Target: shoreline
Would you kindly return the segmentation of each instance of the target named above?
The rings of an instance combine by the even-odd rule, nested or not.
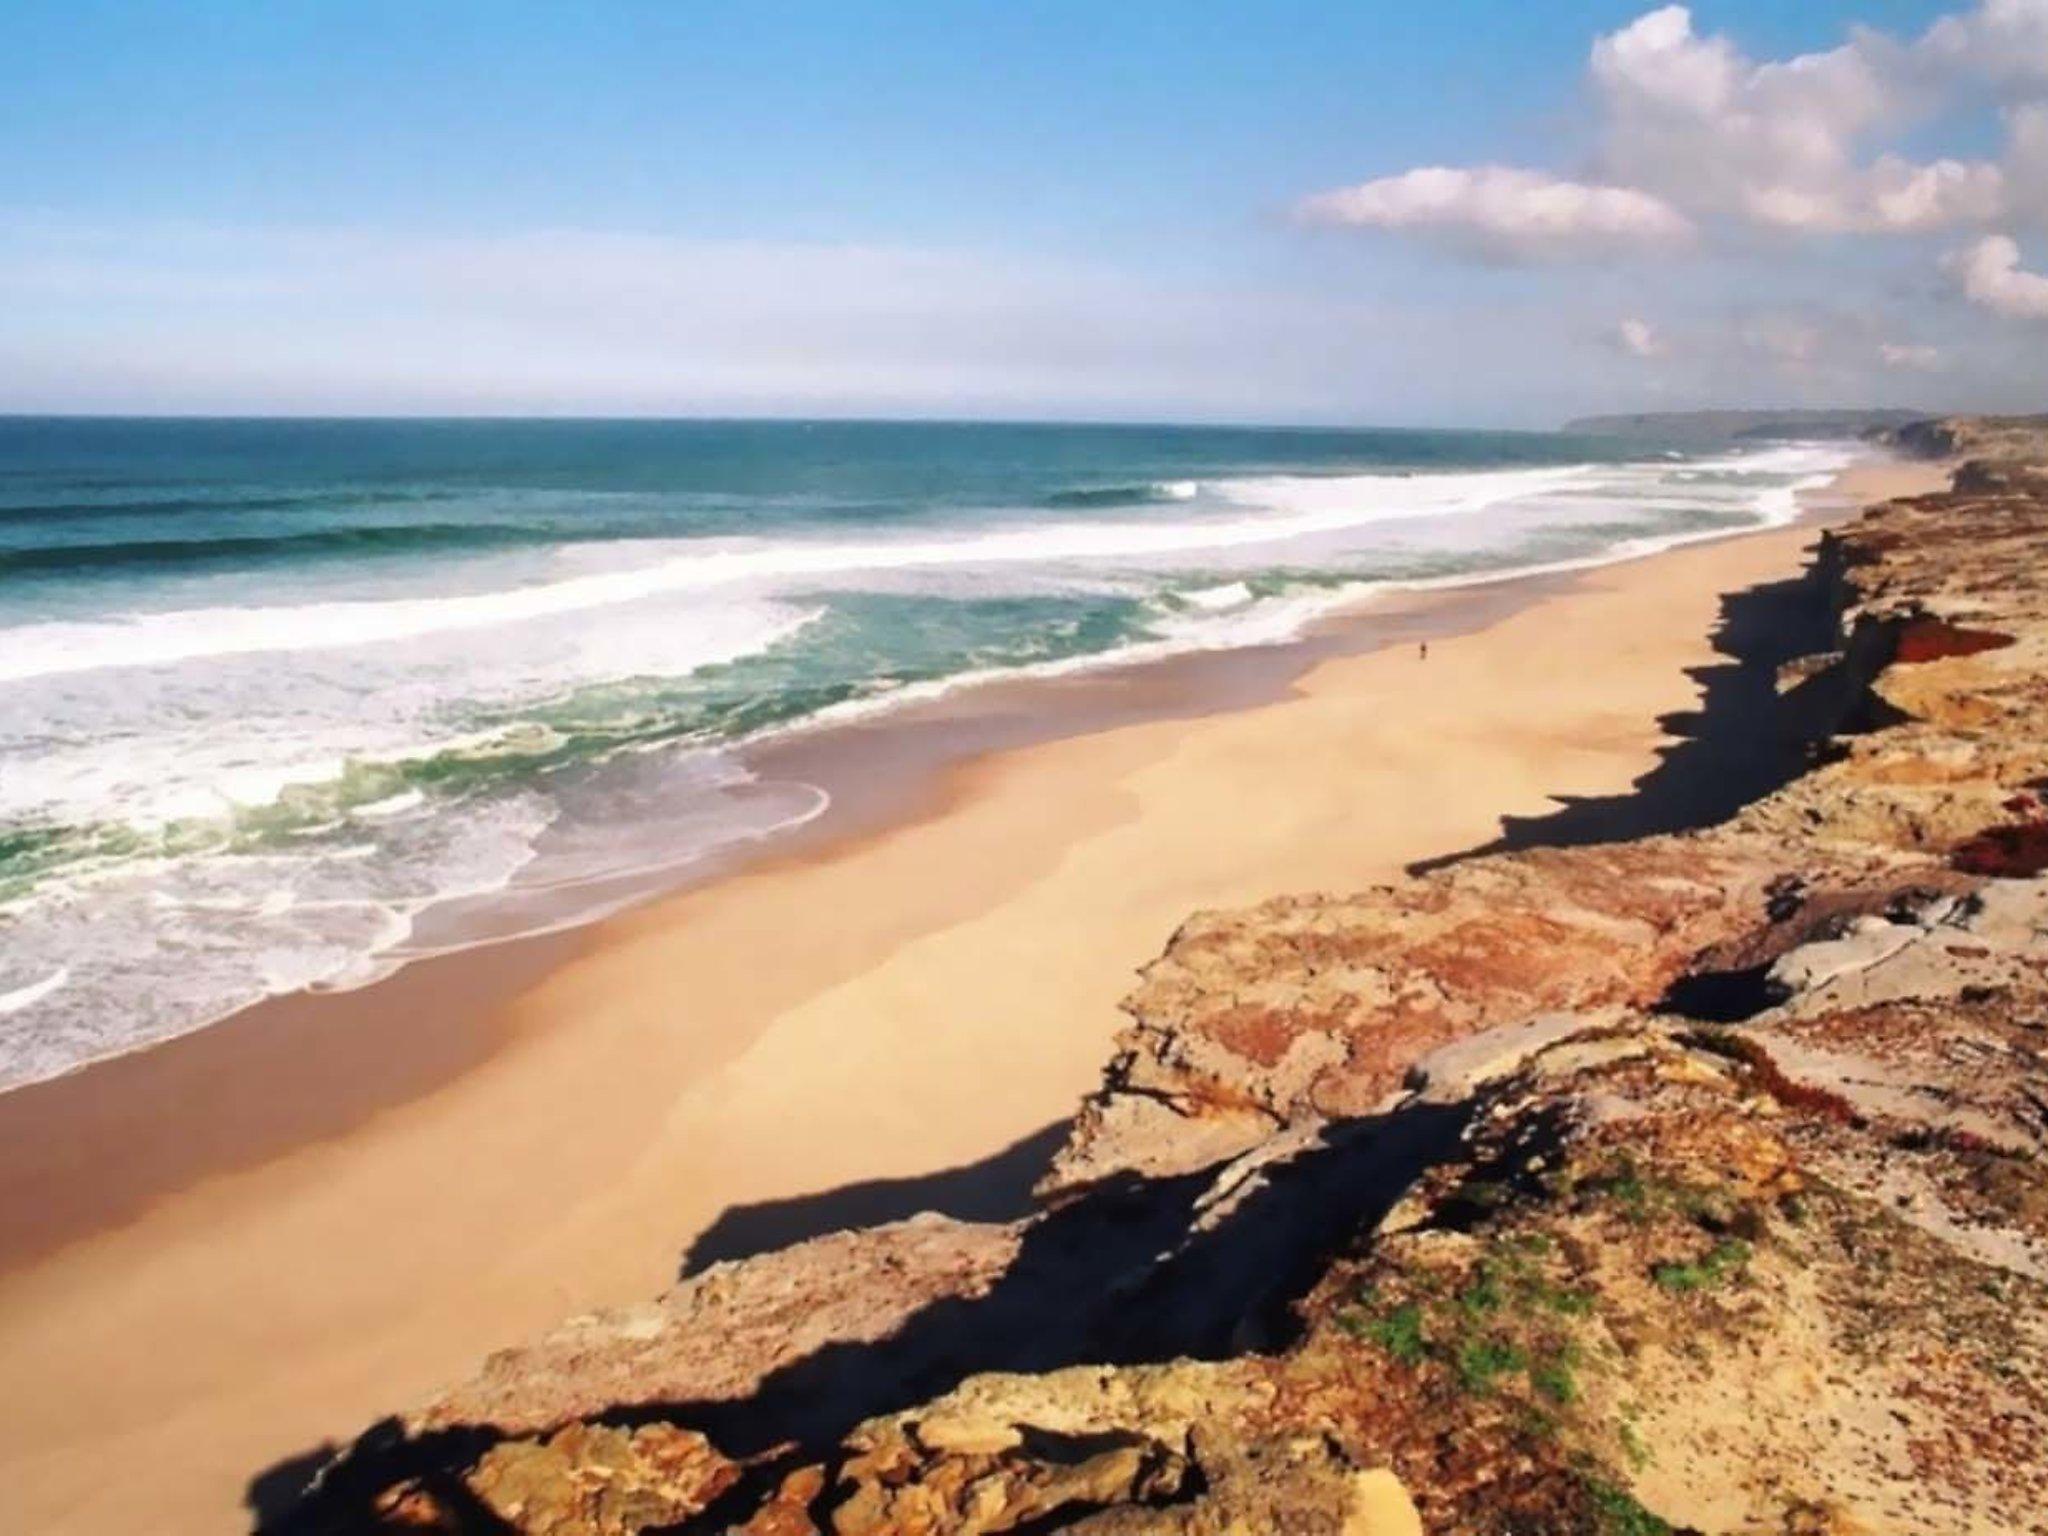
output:
[[[1119,650],[920,683],[896,698],[834,707],[729,746],[759,788],[801,788],[821,796],[818,810],[678,860],[596,875],[571,883],[613,894],[574,901],[518,884],[431,900],[411,916],[408,936],[358,959],[369,975],[353,982],[321,981],[253,1000],[201,1022],[70,1064],[46,1076],[0,1083],[0,1107],[13,1095],[42,1089],[261,1015],[319,1012],[321,1000],[387,986],[408,970],[503,946],[528,946],[562,940],[778,857],[795,856],[914,814],[914,803],[951,767],[985,754],[1158,718],[1200,716],[1271,701],[1318,661],[1434,636],[1452,606],[1527,605],[1585,575],[1690,548],[1819,522],[1815,509],[1867,472],[1881,476],[1906,461],[1872,450],[1829,476],[1785,490],[1790,511],[1745,528],[1703,530],[1623,542],[1607,552],[1523,567],[1412,579],[1365,580],[1340,589],[1284,635],[1240,643],[1157,640]],[[872,781],[841,781],[833,759],[864,756],[862,740],[901,727],[906,733],[955,732],[959,738],[889,764],[920,775],[914,786],[898,783],[881,809]],[[1019,695],[1023,719],[1010,729],[977,729]],[[509,912],[528,906],[541,915],[518,926],[500,927]],[[486,914],[477,930],[460,938],[465,907]],[[0,1219],[0,1269],[11,1261],[11,1235]],[[517,967],[523,976],[547,968],[542,962]],[[420,942],[422,927],[446,936]]]
[[[1510,576],[1322,618],[1296,639],[1256,646],[1181,653],[1049,678],[998,677],[867,720],[788,734],[757,749],[748,761],[764,778],[835,779],[830,807],[817,817],[762,841],[717,851],[676,881],[608,916],[425,954],[360,987],[304,990],[263,1000],[191,1031],[85,1063],[67,1073],[0,1091],[0,1274],[143,1209],[159,1194],[349,1130],[458,1078],[507,1043],[492,1026],[518,994],[607,941],[612,929],[654,917],[667,904],[737,877],[794,868],[935,818],[973,793],[977,766],[1002,754],[1142,724],[1200,720],[1281,700],[1296,680],[1322,662],[1466,633],[1569,590],[1577,571]],[[37,1206],[32,1193],[63,1173],[49,1164],[80,1125],[120,1134],[98,1150],[115,1168],[97,1214]],[[201,1137],[136,1138],[137,1120],[152,1104],[221,1097],[227,1076],[250,1084],[231,1117],[206,1116]],[[444,1014],[426,1038],[399,1021],[425,1013]],[[268,1126],[252,1118],[269,1106],[286,1106],[288,1124]],[[1723,537],[1737,539],[1784,530],[1761,528]]]
[[[1171,687],[1151,666],[1149,713],[1100,679],[991,683],[964,723],[958,695],[923,742],[892,715],[862,799],[759,862],[586,928],[416,963],[358,992],[277,1000],[190,1035],[0,1096],[0,1151],[9,1181],[0,1340],[27,1367],[9,1421],[10,1498],[29,1498],[36,1529],[112,1529],[123,1492],[93,1482],[85,1425],[116,1409],[74,1379],[79,1360],[125,1362],[124,1434],[177,1491],[127,1489],[176,1529],[219,1528],[220,1494],[323,1435],[344,1432],[505,1342],[593,1301],[628,1302],[659,1287],[681,1244],[713,1223],[851,1185],[968,1166],[1057,1126],[1098,1072],[1121,989],[1191,907],[1389,877],[1402,863],[1468,846],[1559,794],[1613,792],[1656,762],[1660,715],[1695,695],[1683,668],[1714,657],[1705,639],[1719,593],[1787,572],[1813,531],[1805,524],[1726,536],[1578,574],[1350,621],[1252,663],[1247,652],[1206,653]],[[1934,470],[1884,464],[1847,472],[1832,494],[1857,503],[1902,491],[1856,480]],[[995,960],[1046,979],[1036,1013],[1003,991]],[[1443,637],[1424,688],[1398,645]],[[289,1390],[249,1378],[282,1352],[298,1366]],[[862,1088],[901,1081],[916,1090],[884,1103]],[[1367,790],[1396,815],[1359,815]],[[1569,661],[1550,677],[1534,656]]]

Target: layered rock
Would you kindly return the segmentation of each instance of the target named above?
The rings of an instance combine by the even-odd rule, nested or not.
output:
[[[579,1320],[371,1436],[331,1467],[287,1525],[298,1530],[745,1531],[767,1536],[1075,1530],[1087,1533],[2048,1531],[2048,641],[2048,477],[2011,460],[1963,468],[1951,493],[1887,504],[1827,539],[1815,571],[1841,618],[1837,647],[1783,668],[1782,711],[1811,745],[1809,769],[1718,826],[1620,843],[1525,848],[1459,860],[1395,886],[1193,917],[1143,979],[1115,1059],[1044,1182],[1041,1212],[1006,1226],[916,1219],[709,1270],[644,1310]],[[1944,423],[1927,444],[2022,443],[2016,427]]]
[[[2018,460],[2039,464],[2048,461],[2048,415],[2019,416],[1953,416],[1905,423],[1882,433],[1883,439],[1906,451],[1935,459]]]
[[[644,1306],[575,1317],[546,1337],[493,1355],[476,1376],[404,1418],[408,1431],[422,1435],[479,1423],[505,1432],[532,1432],[597,1414],[655,1404],[730,1402],[753,1395],[778,1369],[813,1358],[828,1346],[871,1344],[898,1336],[909,1319],[937,1303],[983,1298],[1015,1261],[1021,1234],[1006,1225],[961,1223],[928,1214],[880,1227],[830,1235],[747,1261],[715,1265]]]

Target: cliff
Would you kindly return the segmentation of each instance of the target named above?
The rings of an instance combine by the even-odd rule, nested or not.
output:
[[[1920,420],[1900,425],[1883,434],[1884,440],[1903,451],[1929,458],[2030,463],[2036,465],[2048,463],[2048,415],[1993,417],[1949,417]]]
[[[589,1317],[500,1356],[440,1399],[368,1431],[272,1526],[293,1531],[912,1533],[1546,1532],[2048,1532],[2048,593],[2048,475],[2011,461],[1962,468],[1950,493],[1885,504],[1823,542],[1811,577],[1838,618],[1833,646],[1782,667],[1776,712],[1796,772],[1719,825],[1613,842],[1546,843],[1542,828],[1387,887],[1194,916],[1143,977],[1119,1048],[1023,1222],[971,1224],[929,1215],[711,1268],[641,1309]]]

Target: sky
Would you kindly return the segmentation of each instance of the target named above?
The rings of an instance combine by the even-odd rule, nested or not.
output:
[[[1426,6],[1316,0],[818,0],[354,4],[0,0],[0,411],[116,413],[826,415],[1542,426],[1591,410],[1872,403],[1930,409],[2048,409],[2048,0],[1704,0],[1691,7],[1565,0],[1441,0]]]

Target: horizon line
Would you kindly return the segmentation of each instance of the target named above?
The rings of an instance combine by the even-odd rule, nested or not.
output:
[[[1955,412],[1893,406],[1844,404],[1821,406],[1779,405],[1724,405],[1670,408],[1619,409],[1585,412],[1546,427],[1463,424],[1405,425],[1387,422],[1310,422],[1265,420],[1011,416],[972,416],[859,414],[516,412],[373,412],[85,411],[0,409],[0,422],[271,423],[336,424],[363,423],[473,424],[818,425],[925,426],[1001,426],[1075,429],[1295,431],[1300,432],[1477,432],[1537,436],[1564,433],[1573,421],[1608,418],[1726,415],[1898,415],[1932,420]]]

